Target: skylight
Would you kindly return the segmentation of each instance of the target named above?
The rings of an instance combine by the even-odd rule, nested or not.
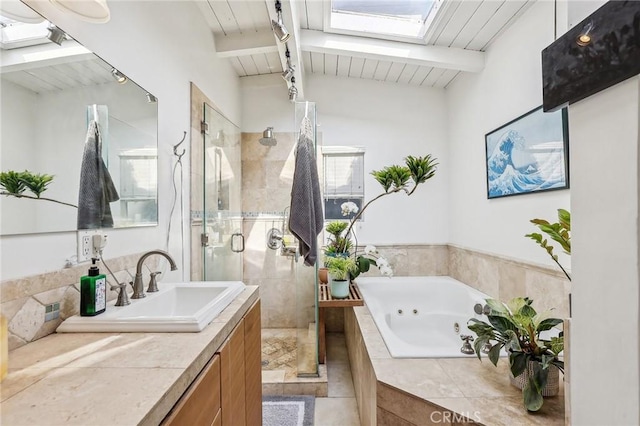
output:
[[[370,35],[387,35],[411,38],[422,38],[432,20],[438,7],[442,0],[331,0],[331,6],[330,27],[335,30],[348,32],[363,33]]]
[[[37,24],[19,22],[0,15],[0,48],[5,49],[9,49],[38,44],[51,43],[47,38],[49,22],[45,21]]]

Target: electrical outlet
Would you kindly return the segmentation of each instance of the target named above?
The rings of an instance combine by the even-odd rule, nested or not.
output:
[[[82,262],[89,261],[91,258],[93,253],[92,236],[97,234],[99,230],[80,230],[77,232],[78,262]]]

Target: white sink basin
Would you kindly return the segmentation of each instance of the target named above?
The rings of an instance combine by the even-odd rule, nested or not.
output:
[[[158,283],[160,291],[153,293],[146,293],[146,297],[142,299],[132,299],[130,305],[119,307],[114,306],[115,300],[108,303],[106,311],[99,315],[92,317],[83,317],[78,315],[68,318],[57,328],[56,332],[198,332],[202,330],[244,290],[245,286],[241,281],[212,281],[210,282],[166,283]]]

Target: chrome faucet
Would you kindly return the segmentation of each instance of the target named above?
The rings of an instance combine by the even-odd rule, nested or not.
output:
[[[172,271],[178,270],[174,260],[172,258],[167,252],[160,250],[153,250],[148,252],[147,252],[141,256],[137,263],[136,272],[133,284],[133,293],[131,297],[133,299],[139,299],[145,297],[143,280],[142,272],[142,268],[143,264],[147,257],[156,254],[164,256],[169,262]]]
[[[470,342],[473,342],[474,340],[473,336],[469,335],[460,335],[461,340],[463,341],[463,345],[461,349],[460,348],[461,353],[472,355],[470,354],[475,354],[475,351]]]

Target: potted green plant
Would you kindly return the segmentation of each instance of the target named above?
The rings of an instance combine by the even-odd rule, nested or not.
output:
[[[543,219],[533,219],[529,221],[535,225],[550,238],[559,244],[566,254],[571,255],[571,240],[570,236],[571,228],[571,216],[570,212],[564,209],[558,209],[558,222],[551,223]],[[531,233],[524,236],[530,238],[545,250],[556,264],[558,265],[569,281],[571,281],[570,275],[560,263],[557,255],[553,252],[554,248],[540,233]]]
[[[563,323],[562,319],[551,318],[551,311],[537,313],[531,305],[533,301],[528,298],[517,297],[506,303],[493,299],[487,299],[486,301],[491,310],[487,317],[489,323],[473,318],[468,321],[468,328],[478,335],[474,342],[474,348],[479,360],[484,347],[490,347],[487,356],[496,367],[503,349],[507,349],[513,384],[522,389],[524,405],[528,411],[537,411],[543,406],[543,396],[551,396],[558,393],[559,370],[564,373],[564,362],[559,359],[558,355],[564,348],[563,334],[546,340],[541,338],[541,333],[552,329],[557,325]]]
[[[328,270],[330,289],[332,297],[340,299],[348,297],[349,291],[350,275],[356,273],[357,267],[355,259],[349,256],[350,257],[328,257],[326,260],[326,266]]]
[[[324,248],[324,252],[326,257],[347,256],[352,247],[352,242],[347,234],[343,235],[344,232],[348,226],[348,222],[342,221],[332,221],[327,224],[325,228],[326,232],[330,235],[327,240],[327,244]]]

